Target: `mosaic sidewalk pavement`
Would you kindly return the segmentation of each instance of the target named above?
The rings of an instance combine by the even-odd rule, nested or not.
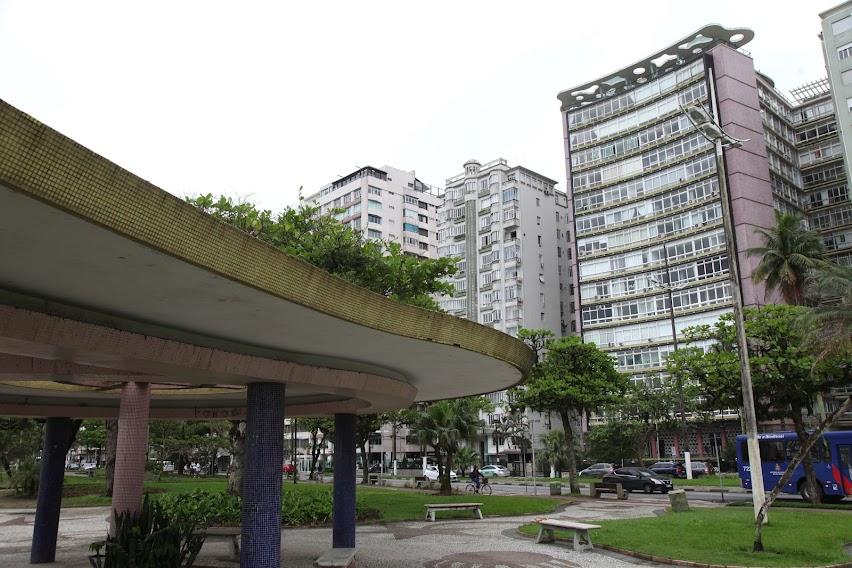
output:
[[[392,523],[387,525],[367,525],[359,527],[357,533],[358,548],[357,567],[364,568],[417,567],[426,568],[613,568],[650,564],[612,554],[605,551],[575,552],[565,543],[536,545],[533,540],[518,536],[516,530],[519,525],[534,520],[535,516],[445,521]],[[64,509],[62,514],[56,566],[64,568],[87,568],[89,564],[86,558],[88,544],[102,536],[106,530],[107,508]],[[0,565],[11,568],[28,566],[33,514],[27,511],[0,511]],[[331,528],[291,529],[284,531],[282,565],[290,568],[313,568],[313,561],[331,545]],[[569,506],[550,516],[587,521],[651,516],[660,512],[660,504],[585,500]],[[203,547],[197,565],[233,568],[236,564],[228,561],[228,544],[223,542],[210,542]]]

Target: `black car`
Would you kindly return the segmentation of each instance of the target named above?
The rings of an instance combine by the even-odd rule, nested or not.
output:
[[[641,490],[648,494],[658,491],[665,494],[672,490],[672,482],[668,479],[661,477],[649,469],[637,467],[626,467],[624,468],[616,469],[614,473],[604,476],[602,480],[605,483],[621,483],[623,488],[628,491]]]
[[[686,477],[686,473],[685,468],[682,464],[669,461],[667,462],[659,462],[652,464],[649,468],[650,470],[659,475],[668,475],[674,477]]]

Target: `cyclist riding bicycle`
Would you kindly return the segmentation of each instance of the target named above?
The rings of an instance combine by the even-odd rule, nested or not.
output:
[[[474,466],[470,474],[470,478],[475,487],[475,491],[478,493],[482,484],[482,482],[485,478],[480,472],[477,466]]]

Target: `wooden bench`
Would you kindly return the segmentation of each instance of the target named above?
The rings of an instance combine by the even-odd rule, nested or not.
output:
[[[594,498],[599,498],[602,493],[617,493],[617,500],[627,500],[629,493],[623,489],[622,483],[609,483],[597,482],[595,483],[591,483],[590,488],[590,496]]]
[[[237,526],[233,527],[210,527],[197,532],[204,535],[206,541],[215,540],[224,540],[231,542],[231,549],[233,557],[238,561],[240,557],[240,545],[241,527]]]
[[[555,542],[555,536],[554,531],[557,529],[569,530],[573,531],[573,542],[575,551],[582,551],[594,549],[588,531],[600,528],[598,525],[587,524],[568,520],[556,519],[540,519],[536,521],[540,526],[540,530],[537,538],[536,543],[540,543]]]
[[[426,520],[435,522],[435,512],[440,511],[473,510],[474,516],[482,519],[481,507],[482,503],[442,503],[440,504],[426,504]]]
[[[355,564],[355,560],[356,548],[334,548],[327,551],[314,562],[314,565],[319,568],[354,568]]]

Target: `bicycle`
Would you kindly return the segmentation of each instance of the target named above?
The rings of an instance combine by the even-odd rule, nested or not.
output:
[[[488,481],[488,479],[483,477],[478,490],[474,483],[468,483],[465,487],[465,493],[470,494],[492,495],[492,489]]]

